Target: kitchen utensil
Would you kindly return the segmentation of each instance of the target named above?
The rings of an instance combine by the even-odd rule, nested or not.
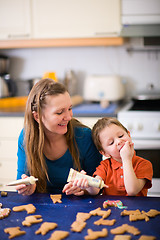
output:
[[[0,98],[7,97],[9,96],[9,92],[7,83],[6,82],[2,76],[0,76]]]
[[[77,83],[77,79],[73,70],[68,70],[70,71],[67,71],[65,76],[64,83],[70,95],[73,96],[77,94],[77,87],[78,89]]]
[[[13,80],[10,78],[9,69],[10,60],[9,57],[2,55],[0,55],[0,98],[5,97],[11,96],[9,97],[15,96],[16,92],[16,86]]]
[[[122,79],[118,76],[103,76],[97,75],[93,76],[89,76],[85,79],[84,84],[84,96],[83,94],[84,100],[91,101],[102,101],[106,100],[111,101],[117,101],[123,99],[125,95],[125,90],[123,82],[122,84]]]
[[[134,96],[133,95],[133,100],[160,100],[160,92],[158,93],[159,92],[154,92],[150,93],[148,92],[145,92],[138,94]]]
[[[9,58],[7,57],[8,56],[0,55],[0,75],[4,75],[4,74],[8,73],[9,67]]]
[[[75,106],[81,104],[83,102],[83,98],[79,95],[73,95],[75,96],[71,96],[72,104],[72,106]]]
[[[33,177],[35,176],[31,176],[23,179],[21,179],[8,183],[7,186],[14,186],[22,184],[28,185],[33,184],[37,181],[38,181],[38,178]]]

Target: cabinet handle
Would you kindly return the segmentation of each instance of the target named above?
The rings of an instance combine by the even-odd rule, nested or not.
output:
[[[9,34],[8,36],[9,40],[11,38],[17,39],[18,38],[29,38],[30,36],[30,34],[25,34],[15,35]]]
[[[2,165],[2,163],[0,163],[0,168]]]

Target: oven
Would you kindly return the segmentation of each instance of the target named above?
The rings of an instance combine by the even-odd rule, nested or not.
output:
[[[125,107],[120,110],[117,117],[120,122],[130,131],[132,139],[134,143],[134,147],[137,155],[149,160],[153,166],[153,175],[152,188],[148,192],[148,196],[156,196],[160,197],[160,99],[146,99],[144,100],[134,100],[125,105]]]

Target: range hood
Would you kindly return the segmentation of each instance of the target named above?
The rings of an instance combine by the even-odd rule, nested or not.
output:
[[[153,25],[123,25],[120,35],[120,36],[125,37],[154,37],[152,36],[156,37],[160,36],[160,24],[157,24]]]
[[[153,37],[160,36],[160,0],[122,0],[122,17],[121,15],[122,23],[122,27],[121,34],[119,35],[126,37]]]

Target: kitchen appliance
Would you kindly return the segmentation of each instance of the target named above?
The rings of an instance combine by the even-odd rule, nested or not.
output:
[[[154,36],[160,36],[160,1],[158,0],[122,0],[122,18],[121,16],[122,21],[122,25],[121,36],[129,37],[133,37]]]
[[[149,189],[148,194],[150,196],[160,196],[160,139],[160,97],[152,95],[151,99],[146,96],[142,98],[143,95],[139,95],[139,100],[138,98],[131,101],[122,109],[118,112],[117,119],[129,130],[134,143],[134,147],[136,151],[137,155],[149,160],[153,166],[153,185],[151,189]]]
[[[123,82],[122,84],[122,79],[118,76],[113,75],[107,76],[94,75],[92,76],[87,76],[84,82],[84,92],[83,96],[84,100],[89,101],[96,101],[100,102],[105,100],[110,101],[117,101],[123,99],[125,95],[125,90]]]
[[[14,81],[10,78],[9,69],[10,60],[7,56],[1,55],[0,56],[0,98],[12,96],[15,96],[16,91],[16,87]]]

